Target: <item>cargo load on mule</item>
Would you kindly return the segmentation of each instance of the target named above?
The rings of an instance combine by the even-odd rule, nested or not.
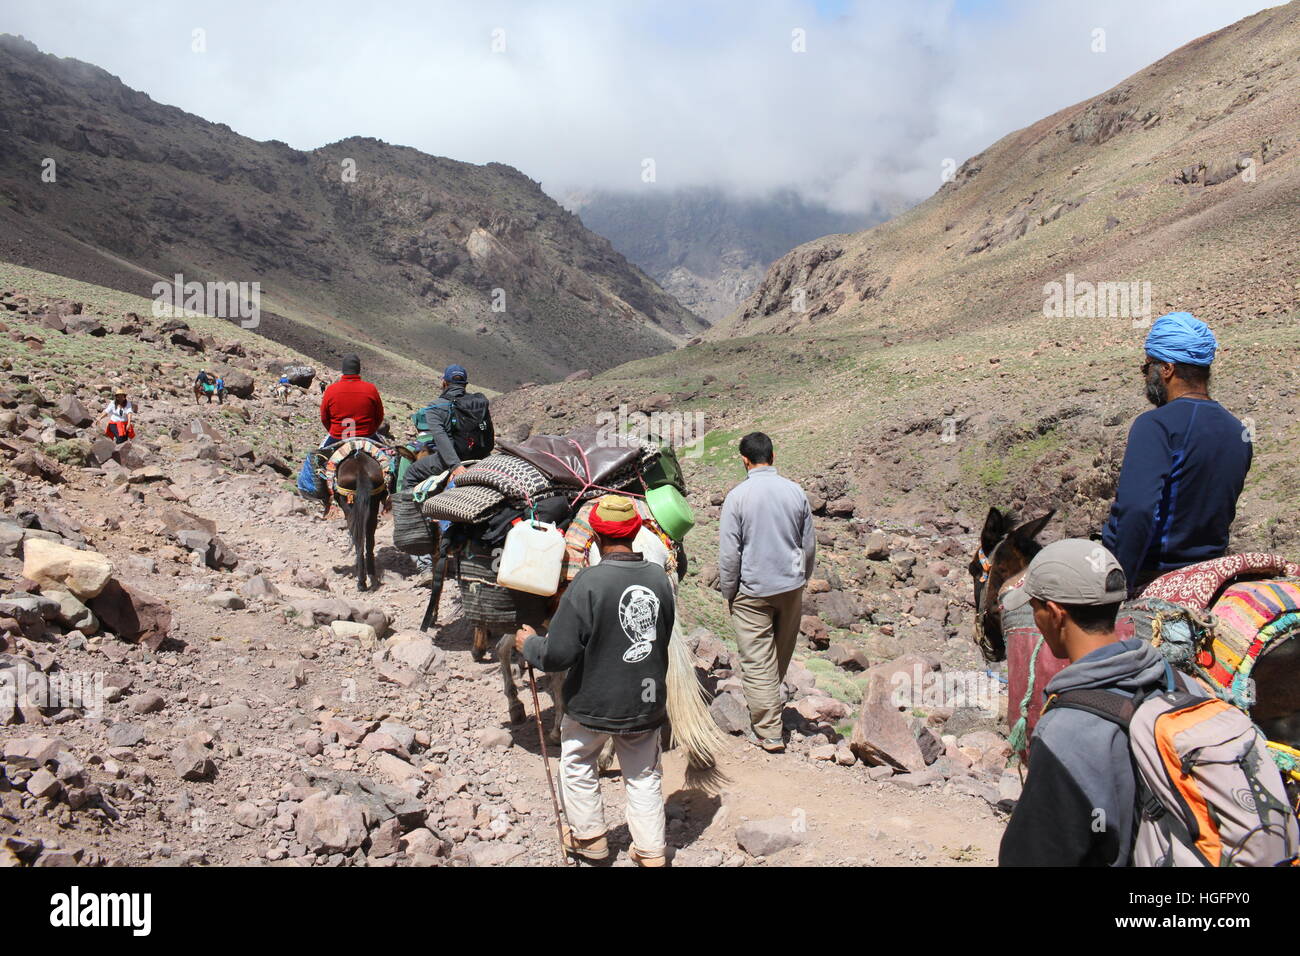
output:
[[[423,516],[439,522],[442,537],[457,560],[463,614],[474,628],[473,656],[483,660],[494,637],[512,722],[525,719],[512,671],[514,631],[526,623],[542,631],[564,590],[580,571],[600,560],[589,518],[598,498],[612,492],[632,498],[643,521],[634,549],[664,568],[675,588],[688,565],[683,539],[695,523],[674,449],[652,436],[611,438],[593,425],[564,435],[538,435],[521,442],[497,441],[495,453],[469,466],[440,492],[423,500]],[[711,717],[688,650],[676,629],[670,645],[669,714],[675,742],[685,747],[693,768],[711,770],[722,740]],[[547,675],[555,710],[549,737],[556,742],[563,709],[563,673]],[[436,621],[436,588],[424,618],[424,628]]]

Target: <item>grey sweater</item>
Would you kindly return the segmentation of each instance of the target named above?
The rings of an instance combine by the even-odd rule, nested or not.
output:
[[[815,561],[815,540],[811,510],[806,494],[798,484],[781,476],[772,465],[752,467],[744,481],[727,495],[722,509],[719,552],[720,589],[725,599],[731,602],[739,592],[756,597],[765,597],[802,588],[813,573]]]

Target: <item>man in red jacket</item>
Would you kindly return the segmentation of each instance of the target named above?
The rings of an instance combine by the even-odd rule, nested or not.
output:
[[[345,439],[375,437],[383,423],[385,415],[382,399],[375,385],[360,378],[360,358],[351,353],[343,358],[341,378],[327,387],[323,394],[320,409],[321,423],[329,432],[320,447],[327,447]],[[299,474],[297,488],[307,497],[319,499],[323,491],[317,487],[312,461],[312,453],[309,453]]]
[[[355,355],[348,355],[343,358],[341,378],[329,386],[323,394],[320,409],[321,422],[328,429],[330,437],[336,441],[349,438],[374,437],[383,422],[385,414],[382,400],[375,385],[360,378],[360,358]]]

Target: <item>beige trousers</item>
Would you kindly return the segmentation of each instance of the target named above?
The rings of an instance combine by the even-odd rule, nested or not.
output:
[[[599,777],[598,759],[606,740],[612,739],[625,787],[627,800],[626,819],[633,846],[644,855],[659,856],[665,854],[665,814],[660,756],[660,733],[658,729],[633,735],[608,734],[586,728],[566,715],[561,725],[560,789],[565,814],[574,836],[586,839],[604,834],[607,828]]]
[[[759,737],[781,739],[783,734],[781,686],[796,644],[802,610],[803,587],[791,591],[759,598],[739,592],[732,604],[732,618],[741,664],[743,688],[750,712],[751,724]]]

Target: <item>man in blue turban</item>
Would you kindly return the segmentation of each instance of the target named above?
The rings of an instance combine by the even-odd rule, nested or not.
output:
[[[1142,366],[1148,400],[1157,407],[1140,415],[1131,426],[1116,495],[1101,540],[1116,557],[1135,592],[1169,571],[1222,556],[1226,552],[1236,505],[1252,460],[1251,430],[1209,396],[1210,370],[1218,344],[1210,328],[1185,311],[1162,316],[1152,326],[1145,342],[1146,360]]]

